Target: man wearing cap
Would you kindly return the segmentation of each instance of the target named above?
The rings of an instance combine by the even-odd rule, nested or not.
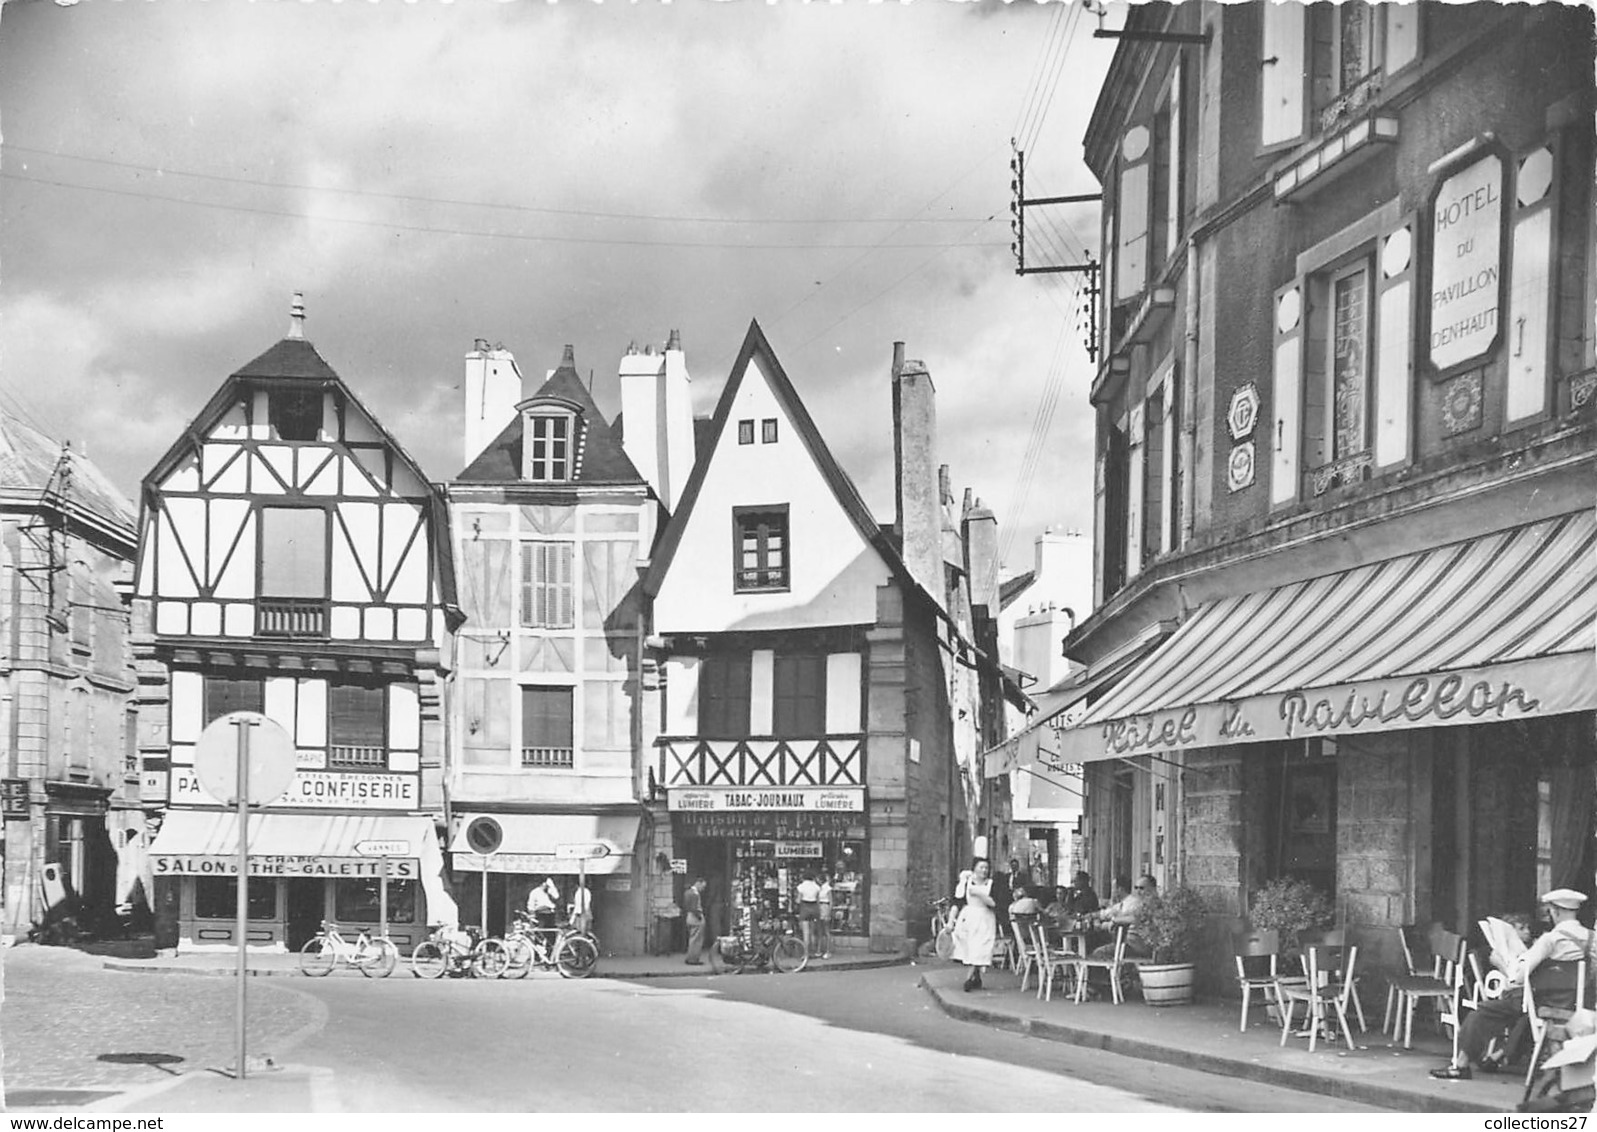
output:
[[[1561,888],[1543,894],[1540,899],[1552,922],[1551,928],[1534,942],[1506,971],[1511,984],[1497,999],[1484,999],[1478,1008],[1466,1018],[1459,1033],[1458,1052],[1451,1065],[1430,1071],[1432,1077],[1449,1080],[1470,1079],[1472,1075],[1471,1062],[1493,1072],[1498,1067],[1486,1061],[1488,1047],[1493,1039],[1503,1034],[1523,1016],[1523,998],[1520,988],[1543,962],[1576,962],[1593,954],[1593,933],[1578,922],[1577,915],[1587,896],[1574,890]]]

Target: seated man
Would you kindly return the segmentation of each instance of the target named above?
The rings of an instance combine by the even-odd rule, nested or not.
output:
[[[1139,937],[1129,930],[1146,900],[1157,894],[1157,881],[1150,875],[1144,874],[1125,897],[1096,913],[1093,919],[1103,930],[1111,930],[1125,925],[1128,929],[1126,939],[1125,955],[1143,957],[1151,955],[1151,948]],[[1091,958],[1110,958],[1113,953],[1113,939],[1094,948],[1090,953]]]
[[[1010,916],[1034,916],[1042,912],[1042,907],[1036,899],[1029,894],[1027,888],[1023,885],[1016,885],[1013,890],[1013,899],[1008,909]]]
[[[1069,891],[1065,886],[1060,886],[1055,889],[1055,895],[1053,901],[1048,904],[1044,910],[1045,916],[1056,926],[1060,926],[1071,917],[1068,896]]]
[[[1497,999],[1485,999],[1465,1020],[1459,1033],[1459,1051],[1451,1065],[1430,1071],[1432,1077],[1447,1080],[1467,1080],[1472,1078],[1472,1063],[1493,1072],[1498,1067],[1486,1061],[1486,1053],[1493,1040],[1507,1033],[1523,1016],[1522,986],[1536,969],[1546,962],[1576,962],[1592,953],[1594,942],[1593,932],[1580,924],[1577,918],[1580,907],[1587,899],[1585,895],[1570,889],[1556,889],[1542,895],[1541,901],[1552,923],[1551,928],[1534,942],[1505,972],[1510,984]],[[1494,952],[1494,962],[1501,962]]]
[[[1092,886],[1089,874],[1084,871],[1078,871],[1074,876],[1072,886],[1067,892],[1068,911],[1074,915],[1080,915],[1094,913],[1100,911],[1100,901]]]

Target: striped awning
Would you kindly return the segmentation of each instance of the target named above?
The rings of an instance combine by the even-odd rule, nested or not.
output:
[[[1597,517],[1586,511],[1293,584],[1218,600],[1201,608],[1169,640],[1060,736],[1059,760],[1070,764],[1222,745],[1501,721],[1597,709]]]

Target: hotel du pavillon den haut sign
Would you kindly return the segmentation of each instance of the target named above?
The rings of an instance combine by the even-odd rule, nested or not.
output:
[[[1429,359],[1436,372],[1447,371],[1484,355],[1497,342],[1502,285],[1502,255],[1504,215],[1504,161],[1491,152],[1449,176],[1440,184],[1433,204]]]

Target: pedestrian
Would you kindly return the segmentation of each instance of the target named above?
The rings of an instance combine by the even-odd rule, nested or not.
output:
[[[580,882],[573,893],[573,898],[569,908],[569,913],[572,929],[581,932],[590,931],[592,898],[586,884]]]
[[[829,871],[822,871],[818,903],[820,916],[818,921],[821,958],[829,960],[832,916],[832,878]]]
[[[557,912],[560,905],[560,895],[558,885],[552,876],[548,876],[531,890],[527,899],[527,910],[539,928],[555,928],[557,919]]]
[[[997,939],[997,921],[989,861],[977,857],[970,870],[962,871],[955,894],[966,901],[953,928],[953,959],[966,965],[970,970],[962,988],[967,992],[982,988],[982,971],[991,963]]]
[[[819,919],[819,899],[821,887],[813,870],[806,873],[797,887],[798,908],[800,925],[807,957],[816,957],[815,926]]]
[[[705,933],[705,918],[702,895],[706,882],[702,876],[697,876],[685,892],[682,904],[688,932],[688,942],[685,963],[689,965],[703,965],[702,955]]]

